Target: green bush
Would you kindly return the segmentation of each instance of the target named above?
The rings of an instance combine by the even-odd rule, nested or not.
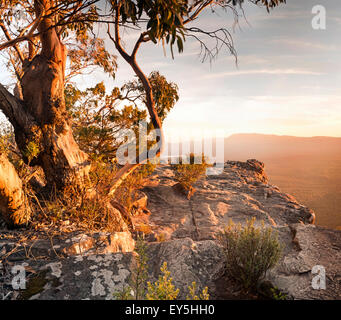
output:
[[[183,163],[180,158],[179,164],[173,165],[173,169],[175,176],[175,180],[179,182],[184,188],[184,189],[188,191],[192,189],[194,183],[206,173],[206,169],[208,166],[204,155],[197,156],[192,153],[187,157],[186,163]]]
[[[170,277],[170,273],[167,268],[167,264],[168,263],[164,262],[162,267],[161,268],[162,275],[160,275],[158,280],[154,283],[147,282],[148,290],[146,296],[147,300],[175,300],[177,297],[179,293],[179,289],[176,289],[174,285],[172,283],[172,278]]]
[[[175,287],[172,283],[173,280],[170,273],[167,268],[167,262],[164,262],[161,268],[161,274],[156,282],[152,283],[148,281],[148,265],[147,246],[142,237],[138,237],[134,251],[137,252],[136,263],[131,271],[131,275],[129,280],[129,284],[121,290],[114,293],[113,296],[116,300],[174,300],[178,297],[180,290]],[[209,300],[208,287],[205,287],[199,295],[198,297],[197,293],[196,282],[192,282],[192,286],[188,286],[187,300]]]
[[[255,289],[260,280],[266,275],[267,270],[275,266],[280,257],[281,251],[281,245],[278,240],[271,227],[265,227],[263,222],[260,228],[254,227],[255,219],[246,220],[246,224],[243,228],[240,224],[236,225],[231,221],[224,231],[220,234],[219,239],[223,247],[225,254],[227,271],[228,275],[238,281],[244,288],[247,291]]]
[[[192,286],[188,286],[188,292],[189,292],[186,298],[186,300],[209,300],[209,298],[208,287],[205,287],[199,295],[198,297],[197,293],[196,282],[192,282]]]
[[[148,265],[147,246],[142,236],[138,236],[135,247],[134,251],[137,253],[136,258],[136,262],[134,266],[131,271],[131,275],[129,281],[129,285],[122,290],[115,293],[114,294],[115,299],[120,300],[141,300],[145,299],[147,286],[148,272]]]
[[[30,141],[27,145],[25,150],[24,155],[28,160],[28,163],[32,163],[30,162],[39,155],[40,151],[38,143],[34,141]]]
[[[146,295],[146,300],[175,300],[179,294],[180,290],[175,287],[172,283],[172,279],[169,272],[167,268],[167,264],[168,263],[164,262],[161,268],[162,275],[160,275],[158,280],[153,284],[149,282],[147,283],[148,287],[148,291]],[[188,286],[188,293],[186,299],[189,300],[209,300],[208,287],[205,287],[199,295],[197,295],[197,287],[196,282],[192,282],[192,286]]]
[[[148,277],[148,265],[147,246],[145,242],[141,236],[139,236],[136,242],[135,248],[135,252],[138,254],[136,258],[136,266],[132,272],[130,282],[130,286],[134,295],[134,299],[139,300],[144,298],[146,294],[146,284]]]
[[[276,287],[275,287],[271,289],[272,297],[275,300],[286,300],[288,299],[287,294],[282,292]]]

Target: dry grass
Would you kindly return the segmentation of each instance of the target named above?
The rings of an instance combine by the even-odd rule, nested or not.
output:
[[[142,233],[146,235],[152,234],[153,232],[152,227],[149,225],[142,223],[138,225],[136,225],[135,230],[138,232]]]
[[[76,187],[72,185],[67,186],[63,192],[57,192],[51,191],[47,194],[41,192],[40,187],[35,190],[29,182],[33,176],[39,177],[44,184],[44,174],[41,168],[31,167],[24,163],[15,144],[13,132],[9,129],[5,132],[0,131],[0,150],[6,153],[9,159],[14,165],[23,183],[23,188],[27,198],[27,204],[32,210],[32,214],[29,223],[29,229],[38,230],[48,230],[53,233],[64,232],[71,232],[75,230],[98,231],[119,231],[122,219],[129,225],[131,222],[130,216],[134,202],[138,199],[138,190],[141,188],[148,177],[155,170],[155,165],[149,164],[142,165],[129,176],[127,178],[118,189],[113,198],[108,198],[107,194],[111,186],[117,171],[119,169],[117,165],[109,161],[99,160],[92,162],[91,170],[89,176],[90,179],[82,189]],[[117,213],[117,207],[123,208],[125,212],[121,218]],[[36,153],[34,148],[30,148],[30,158],[34,157]],[[115,210],[109,204],[112,200],[118,203]]]
[[[121,222],[117,220],[122,219],[129,225],[131,220],[129,219],[132,206],[137,196],[138,189],[142,187],[145,180],[156,167],[152,165],[143,165],[129,176],[118,190],[113,198],[109,198],[106,196],[117,171],[117,167],[109,163],[99,162],[94,162],[90,174],[90,182],[81,190],[70,184],[62,193],[53,192],[46,198],[37,198],[32,191],[30,192],[31,206],[35,213],[32,217],[31,224],[36,228],[40,227],[55,226],[55,229],[68,231],[83,230],[95,232],[100,231],[107,231],[109,232],[120,231]],[[117,201],[119,205],[124,208],[128,216],[118,217],[116,210],[112,208],[109,204],[111,200]],[[145,230],[147,234],[149,230]]]

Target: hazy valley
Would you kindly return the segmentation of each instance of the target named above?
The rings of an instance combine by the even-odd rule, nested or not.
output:
[[[265,163],[265,167],[271,183],[277,185],[284,192],[291,194],[297,198],[300,202],[314,210],[316,214],[316,224],[333,228],[341,229],[341,138],[321,137],[304,138],[300,137],[267,135],[257,134],[236,134],[225,139],[225,160],[243,160],[254,158],[259,160]]]

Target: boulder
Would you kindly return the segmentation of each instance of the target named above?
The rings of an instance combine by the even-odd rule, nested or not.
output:
[[[0,293],[13,299],[42,299],[46,300],[65,299],[115,299],[114,294],[129,285],[129,280],[134,263],[134,253],[116,253],[96,254],[87,252],[83,254],[72,255],[70,251],[70,255],[64,258],[44,259],[21,259],[20,261],[6,260],[6,264],[0,265],[0,277],[4,284]],[[214,283],[221,275],[222,270],[224,269],[221,249],[216,242],[210,240],[195,242],[189,238],[165,242],[153,243],[149,245],[147,250],[149,259],[148,264],[150,277],[150,281],[156,281],[160,273],[160,268],[165,260],[174,280],[174,285],[181,290],[178,298],[186,298],[189,286],[195,281],[199,291],[206,286],[212,287]],[[27,281],[25,290],[11,291],[11,278],[10,267],[15,263],[23,266],[26,270]]]
[[[188,292],[188,287],[195,281],[199,293],[207,286],[210,290],[211,295],[216,281],[223,275],[225,269],[222,249],[217,242],[210,240],[198,241],[194,241],[190,238],[179,239],[156,243],[151,243],[148,247],[148,255],[151,262],[151,266],[150,271],[151,281],[156,281],[160,273],[160,269],[163,263],[167,261],[167,267],[170,272],[173,279],[173,283],[180,291],[178,299],[186,299]]]
[[[286,246],[284,254],[277,266],[268,273],[267,278],[273,285],[277,287],[290,298],[295,299],[312,299],[327,300],[341,299],[341,232],[337,230],[332,230],[312,225],[293,224],[289,226],[292,234],[292,239],[283,239],[283,233],[285,236],[285,230],[282,230],[282,241]],[[320,275],[325,282],[325,287],[320,281]]]
[[[47,259],[64,258],[69,256],[80,255],[101,254],[121,252],[133,252],[136,243],[129,232],[116,232],[112,233],[104,232],[86,233],[78,232],[74,232],[64,235],[59,235],[48,237],[41,236],[36,239],[27,239],[23,240],[16,236],[16,232],[7,232],[7,237],[4,233],[2,240],[0,237],[0,259],[8,259],[11,261],[18,261],[26,259]]]

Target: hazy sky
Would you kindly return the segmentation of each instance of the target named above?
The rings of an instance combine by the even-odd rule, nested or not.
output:
[[[238,68],[231,56],[223,50],[213,63],[201,63],[198,55],[200,49],[197,43],[191,40],[186,41],[184,53],[172,59],[169,53],[164,57],[162,46],[144,44],[138,56],[138,60],[142,69],[147,73],[157,70],[179,86],[180,99],[163,124],[167,135],[173,134],[183,136],[202,134],[205,129],[213,131],[217,129],[227,135],[244,132],[304,136],[341,136],[341,95],[340,91],[341,69],[340,49],[341,21],[341,4],[339,0],[287,0],[288,3],[277,8],[268,14],[265,9],[250,5],[244,6],[247,22],[241,17],[239,27],[232,29],[233,20],[231,14],[222,12],[217,15],[206,14],[195,24],[210,31],[225,25],[231,30],[238,55]],[[77,83],[84,88],[103,80],[109,89],[131,79],[133,74],[123,60],[119,59],[119,69],[114,82],[99,72],[78,78]],[[314,16],[311,9],[316,5],[323,5],[326,10],[326,30],[314,30],[311,23]],[[126,42],[128,48],[135,35],[131,33],[122,37]],[[6,82],[3,74],[0,78],[1,83]]]

